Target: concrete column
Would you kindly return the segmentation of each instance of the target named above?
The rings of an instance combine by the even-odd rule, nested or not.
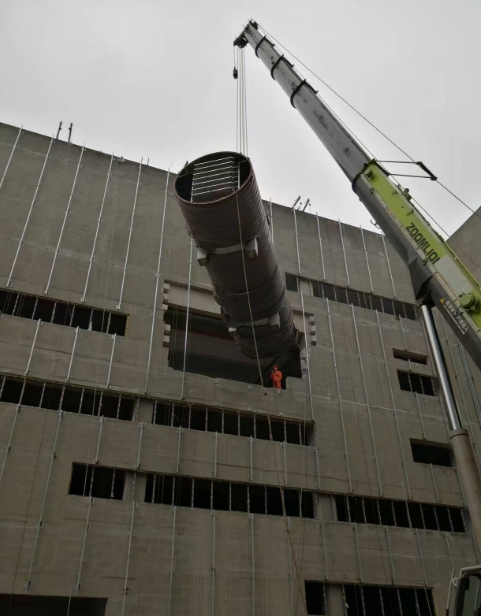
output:
[[[144,399],[140,398],[138,403],[137,418],[137,422],[142,422],[148,424],[152,424],[153,408],[154,401],[149,399]]]
[[[326,585],[327,605],[327,613],[331,616],[345,616],[345,604],[342,589],[342,585]]]

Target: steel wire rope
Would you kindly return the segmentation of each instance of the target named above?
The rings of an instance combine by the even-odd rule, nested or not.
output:
[[[242,248],[243,243],[242,236],[242,227],[238,199],[238,193],[236,193],[236,204],[239,232],[239,239],[241,247],[241,254],[244,278],[246,289],[246,295],[250,316],[253,339],[260,379],[261,387],[264,388],[263,378],[258,351],[252,310],[249,296],[250,294],[247,277],[244,252]],[[302,592],[302,586],[295,553],[292,543],[291,535],[287,520],[284,497],[284,492],[282,488],[275,449],[272,448],[276,472],[281,498],[283,517],[293,559],[295,567],[298,586],[298,591],[302,598],[305,614],[308,615],[306,600]],[[269,439],[273,446],[275,442],[273,438],[270,412],[266,411],[269,428]],[[302,518],[302,501],[299,504],[299,517]],[[255,601],[255,596],[252,600]]]
[[[45,412],[45,418],[43,424],[39,448],[34,470],[32,483],[30,489],[29,498],[23,526],[21,540],[19,546],[19,551],[16,563],[12,588],[6,616],[9,616],[12,608],[15,587],[22,550],[28,518],[32,497],[34,487],[37,475],[44,434],[48,416],[48,412]],[[17,300],[18,302],[18,296],[23,295],[21,302],[21,308],[26,298],[25,294],[18,293]],[[67,157],[70,149],[70,142],[67,148]],[[64,168],[62,174],[62,180],[65,174],[65,169]],[[24,381],[23,392],[26,380],[26,375]],[[17,312],[17,308],[15,304],[15,312]],[[10,302],[11,295],[8,296]],[[9,291],[10,294],[15,291]],[[29,583],[28,579],[25,583]]]
[[[384,132],[380,129],[346,99],[304,63],[262,26],[258,24],[267,35],[282,49],[283,49],[321,83],[363,120],[407,158],[416,165],[415,159],[410,155],[400,146]],[[481,215],[438,179],[435,179],[436,183],[476,216],[481,219]],[[367,151],[374,158],[373,154],[357,136],[332,110],[324,100],[323,102],[341,123],[359,142]],[[433,216],[429,215],[435,222],[442,229],[441,225],[437,222]]]
[[[98,415],[95,414],[95,409],[97,397],[99,381],[99,373],[96,369],[95,373],[94,390],[94,396],[92,408],[91,420],[88,433],[87,446],[87,452],[89,452],[92,440],[93,428],[93,418],[97,416],[101,417],[100,413],[101,411],[100,404],[102,393],[101,391],[99,395],[99,402]],[[110,236],[109,251],[107,262],[107,273],[104,291],[102,315],[102,330],[106,309],[106,304],[112,261],[112,249],[115,232],[115,222]],[[89,490],[88,497],[91,502],[92,497],[93,485],[95,473],[95,466],[92,466],[92,470],[89,483]],[[81,248],[79,242],[79,247],[76,255],[77,265],[76,278],[80,270],[80,252]],[[71,607],[72,593],[69,593],[66,616],[69,616]],[[86,491],[88,478],[88,463],[83,488],[83,497]],[[82,228],[86,227],[87,209],[84,215]],[[86,517],[86,525],[88,522],[88,517]],[[79,568],[83,565],[80,561]],[[79,414],[82,412],[79,406]],[[79,588],[76,588],[77,595]],[[85,391],[85,387],[81,388]],[[83,403],[83,395],[82,397],[82,405]],[[89,516],[89,511],[86,515]]]

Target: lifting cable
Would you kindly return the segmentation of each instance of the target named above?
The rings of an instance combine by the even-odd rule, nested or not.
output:
[[[248,156],[247,116],[246,95],[245,57],[245,49],[241,49],[236,46],[234,48],[234,65],[233,76],[237,83],[236,116],[236,151]]]
[[[286,512],[284,496],[284,492],[281,483],[276,453],[273,448],[276,475],[280,493],[283,516],[291,554],[292,554],[298,587],[298,592],[302,597],[304,611],[307,616],[308,613],[306,599],[302,591],[302,582],[300,573],[297,562]],[[244,278],[246,289],[246,295],[250,316],[252,332],[257,364],[259,372],[261,387],[264,388],[264,383],[258,350],[250,298],[245,262],[244,250],[241,250],[241,254]],[[236,193],[236,204],[239,232],[239,241],[242,246],[243,242],[242,235],[242,228],[238,198],[238,193]],[[273,447],[275,442],[273,438],[270,412],[266,410],[269,428],[269,439]],[[299,505],[299,523],[301,523],[302,517],[302,495]]]
[[[290,55],[333,94],[345,104],[370,126],[409,160],[412,164],[418,164],[416,160],[403,149],[392,139],[372,122],[349,102],[324,80],[320,77],[297,57],[262,26],[258,24],[267,35],[282,49]],[[472,213],[481,219],[481,215],[445,185],[437,178],[434,181],[444,190],[454,198]],[[337,118],[371,155],[370,151],[347,125],[334,113]],[[432,215],[428,215],[445,234],[450,237],[443,228]],[[420,208],[426,213],[426,209]],[[415,203],[419,206],[418,202]]]

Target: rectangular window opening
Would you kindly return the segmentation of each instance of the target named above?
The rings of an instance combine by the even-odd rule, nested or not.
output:
[[[298,276],[286,273],[286,290],[296,292],[298,292]]]
[[[260,384],[261,378],[258,364],[248,359],[237,346],[233,333],[229,331],[227,323],[217,315],[190,311],[188,317],[188,335],[186,353],[184,347],[187,312],[184,307],[170,305],[164,316],[164,320],[170,327],[168,358],[169,367],[179,371],[202,375],[212,378],[218,378],[252,384]],[[284,354],[280,368],[283,376],[282,385],[285,386],[287,378],[302,378],[300,354],[299,346],[295,345]],[[260,367],[264,386],[271,387],[271,358],[260,358]]]
[[[79,413],[82,395],[82,388],[76,387],[66,386],[64,392],[62,403],[62,409],[66,412]]]
[[[174,502],[175,507],[176,506],[192,508],[192,493],[193,479],[189,477],[176,477],[175,485]]]
[[[245,484],[235,483],[231,483],[231,510],[239,512],[248,512],[248,501],[247,490],[248,486]]]
[[[257,514],[266,514],[266,507],[265,498],[266,500],[265,487],[263,486],[253,485],[249,485],[249,509],[250,513]]]
[[[213,510],[220,510],[229,511],[229,502],[230,498],[229,491],[229,483],[227,482],[213,481]]]
[[[14,378],[6,377],[3,387],[1,399],[2,402],[7,402],[17,404],[19,404],[24,382],[22,379],[18,379]]]
[[[223,415],[224,423],[224,433],[232,435],[238,435],[239,428],[238,413],[234,412],[224,411]]]
[[[267,511],[268,515],[276,515],[283,516],[281,490],[277,487],[266,486]]]
[[[324,583],[313,581],[305,581],[305,590],[307,613],[309,615],[320,616],[324,616],[327,614],[325,602],[325,592]]]
[[[427,356],[417,353],[406,350],[397,349],[393,348],[393,354],[394,358],[404,360],[406,361],[409,360],[412,362],[425,365],[427,364]]]
[[[411,372],[406,372],[397,370],[400,387],[403,390],[431,396],[436,396],[434,382],[432,377],[421,375]]]
[[[194,486],[194,507],[207,509],[211,509],[211,489],[212,481],[205,479],[195,479]]]
[[[193,406],[191,408],[190,424],[190,428],[194,430],[205,431],[206,429],[206,408]]]
[[[299,517],[300,513],[300,506],[299,497],[300,495],[298,490],[288,489],[282,489],[286,514],[286,515],[290,517]]]
[[[416,442],[411,440],[411,446],[413,458],[415,462],[426,464],[430,464],[449,467],[453,466],[452,461],[451,448],[442,444],[429,444]]]
[[[207,429],[209,432],[213,432],[222,433],[222,411],[212,409],[208,409],[208,418]]]

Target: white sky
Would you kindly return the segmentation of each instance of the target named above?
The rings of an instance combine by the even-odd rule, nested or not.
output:
[[[74,122],[73,142],[135,160],[150,158],[151,165],[179,170],[185,161],[216,150],[235,149],[235,111],[236,85],[232,77],[233,59],[232,42],[251,16],[262,25],[417,160],[422,160],[454,191],[474,208],[481,206],[481,190],[479,180],[481,129],[480,115],[481,7],[480,0],[250,0],[238,1],[224,0],[0,0],[0,121],[51,135],[62,119],[65,139],[69,122]],[[369,216],[352,192],[348,182],[250,48],[246,49],[249,149],[263,197],[288,205],[299,195],[312,200],[314,210],[321,215],[370,228]],[[429,181],[408,180],[403,183],[450,233],[468,217],[470,212]],[[321,94],[380,159],[399,159],[399,155],[330,94],[319,86]]]

